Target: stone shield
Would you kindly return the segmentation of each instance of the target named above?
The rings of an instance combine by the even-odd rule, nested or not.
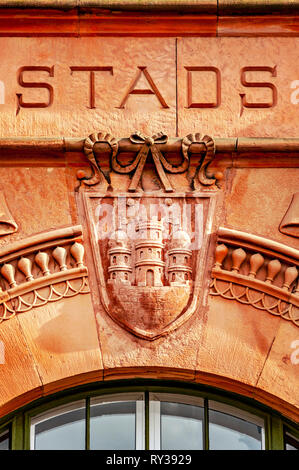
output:
[[[184,194],[148,193],[126,193],[115,195],[111,193],[101,194],[88,192],[83,195],[85,218],[88,222],[92,253],[101,302],[108,315],[121,326],[140,338],[153,340],[174,330],[186,321],[198,310],[201,299],[203,276],[205,270],[210,227],[213,213],[213,198],[211,194]]]

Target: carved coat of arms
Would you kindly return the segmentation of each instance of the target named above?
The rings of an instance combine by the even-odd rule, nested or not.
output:
[[[117,142],[110,136],[99,134],[87,139],[85,150],[94,170],[90,178],[80,172],[79,177],[84,184],[80,189],[84,206],[85,217],[88,222],[94,263],[102,305],[109,316],[120,325],[133,334],[144,339],[153,340],[177,328],[195,313],[201,296],[209,227],[213,210],[217,178],[206,174],[206,169],[212,158],[206,161],[209,145],[213,145],[213,139],[188,136],[181,144],[180,162],[175,164],[162,151],[167,142],[167,137],[162,134],[149,138],[135,133],[128,142]],[[193,142],[197,143],[199,165],[190,166],[190,147]],[[104,158],[108,142],[110,153],[110,172]],[[103,144],[99,147],[98,158],[95,149],[95,144]],[[118,149],[122,145],[125,150],[122,156]],[[118,179],[121,174],[127,178]],[[208,190],[202,191],[204,184]]]

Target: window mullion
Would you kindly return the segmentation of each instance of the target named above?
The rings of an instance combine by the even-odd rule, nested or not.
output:
[[[271,450],[284,450],[284,442],[283,429],[283,425],[282,421],[279,417],[273,416],[271,418]]]
[[[209,415],[208,400],[206,397],[204,400],[204,421],[203,438],[204,442],[203,443],[203,449],[205,450],[209,450]]]
[[[86,408],[85,427],[85,448],[86,450],[90,450],[90,397],[87,397],[86,400]]]
[[[149,450],[150,448],[149,431],[150,433],[149,426],[149,392],[147,391],[145,391],[145,450]]]
[[[14,450],[23,450],[24,448],[24,417],[22,413],[20,413],[13,419],[10,432],[11,445],[11,449]]]

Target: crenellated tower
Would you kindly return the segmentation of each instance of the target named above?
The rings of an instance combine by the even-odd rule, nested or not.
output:
[[[172,286],[181,285],[188,285],[192,284],[192,275],[191,260],[192,252],[190,248],[191,246],[191,241],[189,235],[184,231],[178,228],[173,234],[170,242],[169,249],[167,253],[167,271],[169,284]]]
[[[161,221],[158,221],[157,217],[154,217],[150,220],[142,221],[138,223],[136,227],[137,239],[135,246],[135,266],[136,282],[137,286],[163,286],[163,280],[165,263],[162,260],[162,252],[164,245],[162,241],[162,231],[163,225]]]
[[[131,257],[132,253],[130,243],[127,234],[123,230],[119,229],[111,234],[108,246],[109,265],[108,269],[109,277],[108,283],[120,283],[128,285],[131,285],[132,281],[132,272]]]

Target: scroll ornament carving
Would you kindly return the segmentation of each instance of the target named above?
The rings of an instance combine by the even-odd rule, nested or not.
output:
[[[210,176],[207,175],[207,171],[208,167],[214,158],[215,156],[215,143],[212,137],[205,135],[202,139],[200,133],[190,134],[182,140],[182,152],[187,159],[190,146],[195,142],[203,142],[206,147],[206,153],[203,160],[201,164],[196,171],[198,179],[201,184],[205,186],[210,186],[214,184],[218,180],[216,179],[221,179],[223,175],[220,173],[216,173],[216,175]]]
[[[257,309],[262,310],[290,321],[299,327],[299,296],[298,271],[297,267],[285,261],[284,257],[280,260],[272,257],[267,253],[263,255],[258,252],[253,252],[245,246],[237,248],[235,246],[221,243],[217,245],[215,252],[215,264],[212,270],[212,278],[210,294],[214,296],[220,296],[229,300],[235,300],[243,304],[250,305]]]
[[[43,244],[43,249],[36,251],[36,245],[25,249],[26,253],[20,256],[12,254],[9,260],[3,263],[0,269],[1,274],[0,279],[1,284],[0,291],[0,322],[13,317],[14,315],[28,311],[35,307],[39,307],[45,305],[49,302],[53,302],[81,294],[89,293],[88,278],[87,279],[88,272],[83,260],[84,254],[84,248],[82,244],[77,241],[71,241],[61,240],[61,246],[53,246],[53,243]]]
[[[95,156],[95,144],[100,143],[105,143],[109,145],[111,149],[110,162],[111,170],[117,173],[122,174],[133,175],[127,191],[134,192],[137,190],[138,184],[143,173],[147,159],[151,154],[155,168],[165,192],[172,192],[174,191],[166,173],[173,174],[184,173],[188,171],[190,163],[190,158],[189,151],[192,144],[196,143],[200,143],[204,144],[206,150],[197,168],[191,183],[191,189],[195,189],[195,178],[202,186],[212,186],[223,177],[222,173],[218,172],[214,175],[208,175],[207,170],[215,155],[215,143],[212,137],[206,135],[202,137],[200,133],[190,134],[181,139],[181,154],[182,160],[180,164],[176,165],[170,163],[165,155],[163,146],[168,145],[168,151],[171,146],[167,135],[162,132],[157,133],[151,137],[145,135],[140,132],[136,132],[129,137],[129,142],[136,145],[136,150],[137,154],[131,163],[125,165],[121,164],[118,158],[119,152],[119,142],[108,133],[101,132],[91,135],[84,141],[84,152],[90,163],[92,171],[92,176],[87,176],[85,172],[80,170],[77,175],[78,179],[88,186],[94,185],[103,182],[105,179],[110,186],[111,182],[109,173],[103,171],[100,164],[100,159]]]
[[[90,163],[93,173],[91,177],[87,177],[84,172],[80,179],[84,180],[84,183],[89,186],[97,184],[106,179],[110,185],[110,180],[109,175],[105,174],[102,170],[95,156],[94,151],[94,145],[98,142],[103,142],[108,143],[111,148],[112,153],[110,158],[113,159],[116,157],[118,150],[118,142],[114,137],[107,133],[100,132],[97,134],[91,134],[84,142],[84,152]]]

